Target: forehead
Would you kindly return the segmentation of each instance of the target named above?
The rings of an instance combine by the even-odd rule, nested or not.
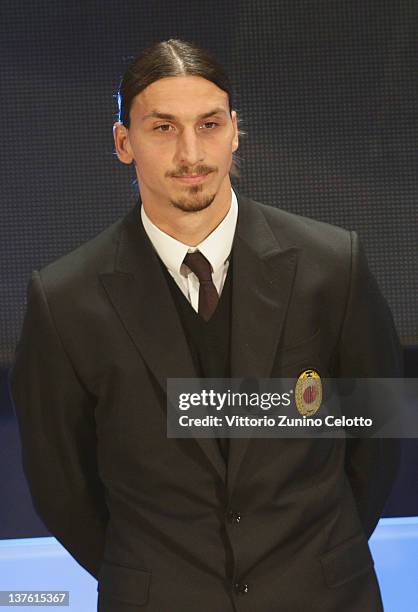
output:
[[[193,76],[178,76],[174,77],[167,77],[157,80],[135,97],[130,110],[141,118],[151,112],[157,112],[171,114],[177,117],[190,117],[199,115],[217,107],[224,108],[225,112],[229,112],[229,105],[228,94],[210,81],[201,77]]]

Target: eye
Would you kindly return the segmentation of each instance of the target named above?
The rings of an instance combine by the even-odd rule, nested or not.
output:
[[[168,124],[163,124],[154,128],[154,131],[167,132],[171,131],[170,128],[172,128],[174,129],[172,125]]]
[[[217,125],[218,127],[218,123],[211,121],[210,122],[206,122],[203,124],[202,124],[204,128],[209,129],[214,129]]]

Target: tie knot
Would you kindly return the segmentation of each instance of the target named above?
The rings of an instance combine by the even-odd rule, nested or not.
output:
[[[187,253],[184,259],[184,263],[195,273],[199,280],[199,282],[212,281],[211,270],[211,266],[209,262],[203,254],[199,251],[196,251],[192,253]]]

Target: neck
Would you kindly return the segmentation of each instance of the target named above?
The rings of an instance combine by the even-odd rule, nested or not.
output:
[[[151,221],[162,231],[179,241],[189,246],[195,246],[201,243],[221,222],[229,211],[231,203],[231,185],[229,179],[220,189],[212,203],[206,208],[202,210],[194,212],[184,212],[169,204],[165,206],[160,205],[155,206],[151,204],[150,200],[141,193],[141,199],[145,212]]]

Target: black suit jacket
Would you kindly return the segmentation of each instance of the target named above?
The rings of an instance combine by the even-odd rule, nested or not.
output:
[[[394,440],[292,439],[231,439],[227,468],[215,439],[178,439],[166,437],[165,379],[196,377],[194,364],[160,264],[140,222],[139,202],[119,221],[71,253],[33,274],[28,293],[28,307],[10,381],[22,441],[23,463],[36,510],[50,531],[85,569],[98,579],[100,611],[207,612],[371,611],[383,609],[367,541],[377,523],[397,470],[398,446]],[[391,314],[372,277],[355,233],[302,217],[238,196],[239,212],[233,250],[231,377],[294,377],[304,368],[316,368],[322,376],[401,376],[400,349]]]

